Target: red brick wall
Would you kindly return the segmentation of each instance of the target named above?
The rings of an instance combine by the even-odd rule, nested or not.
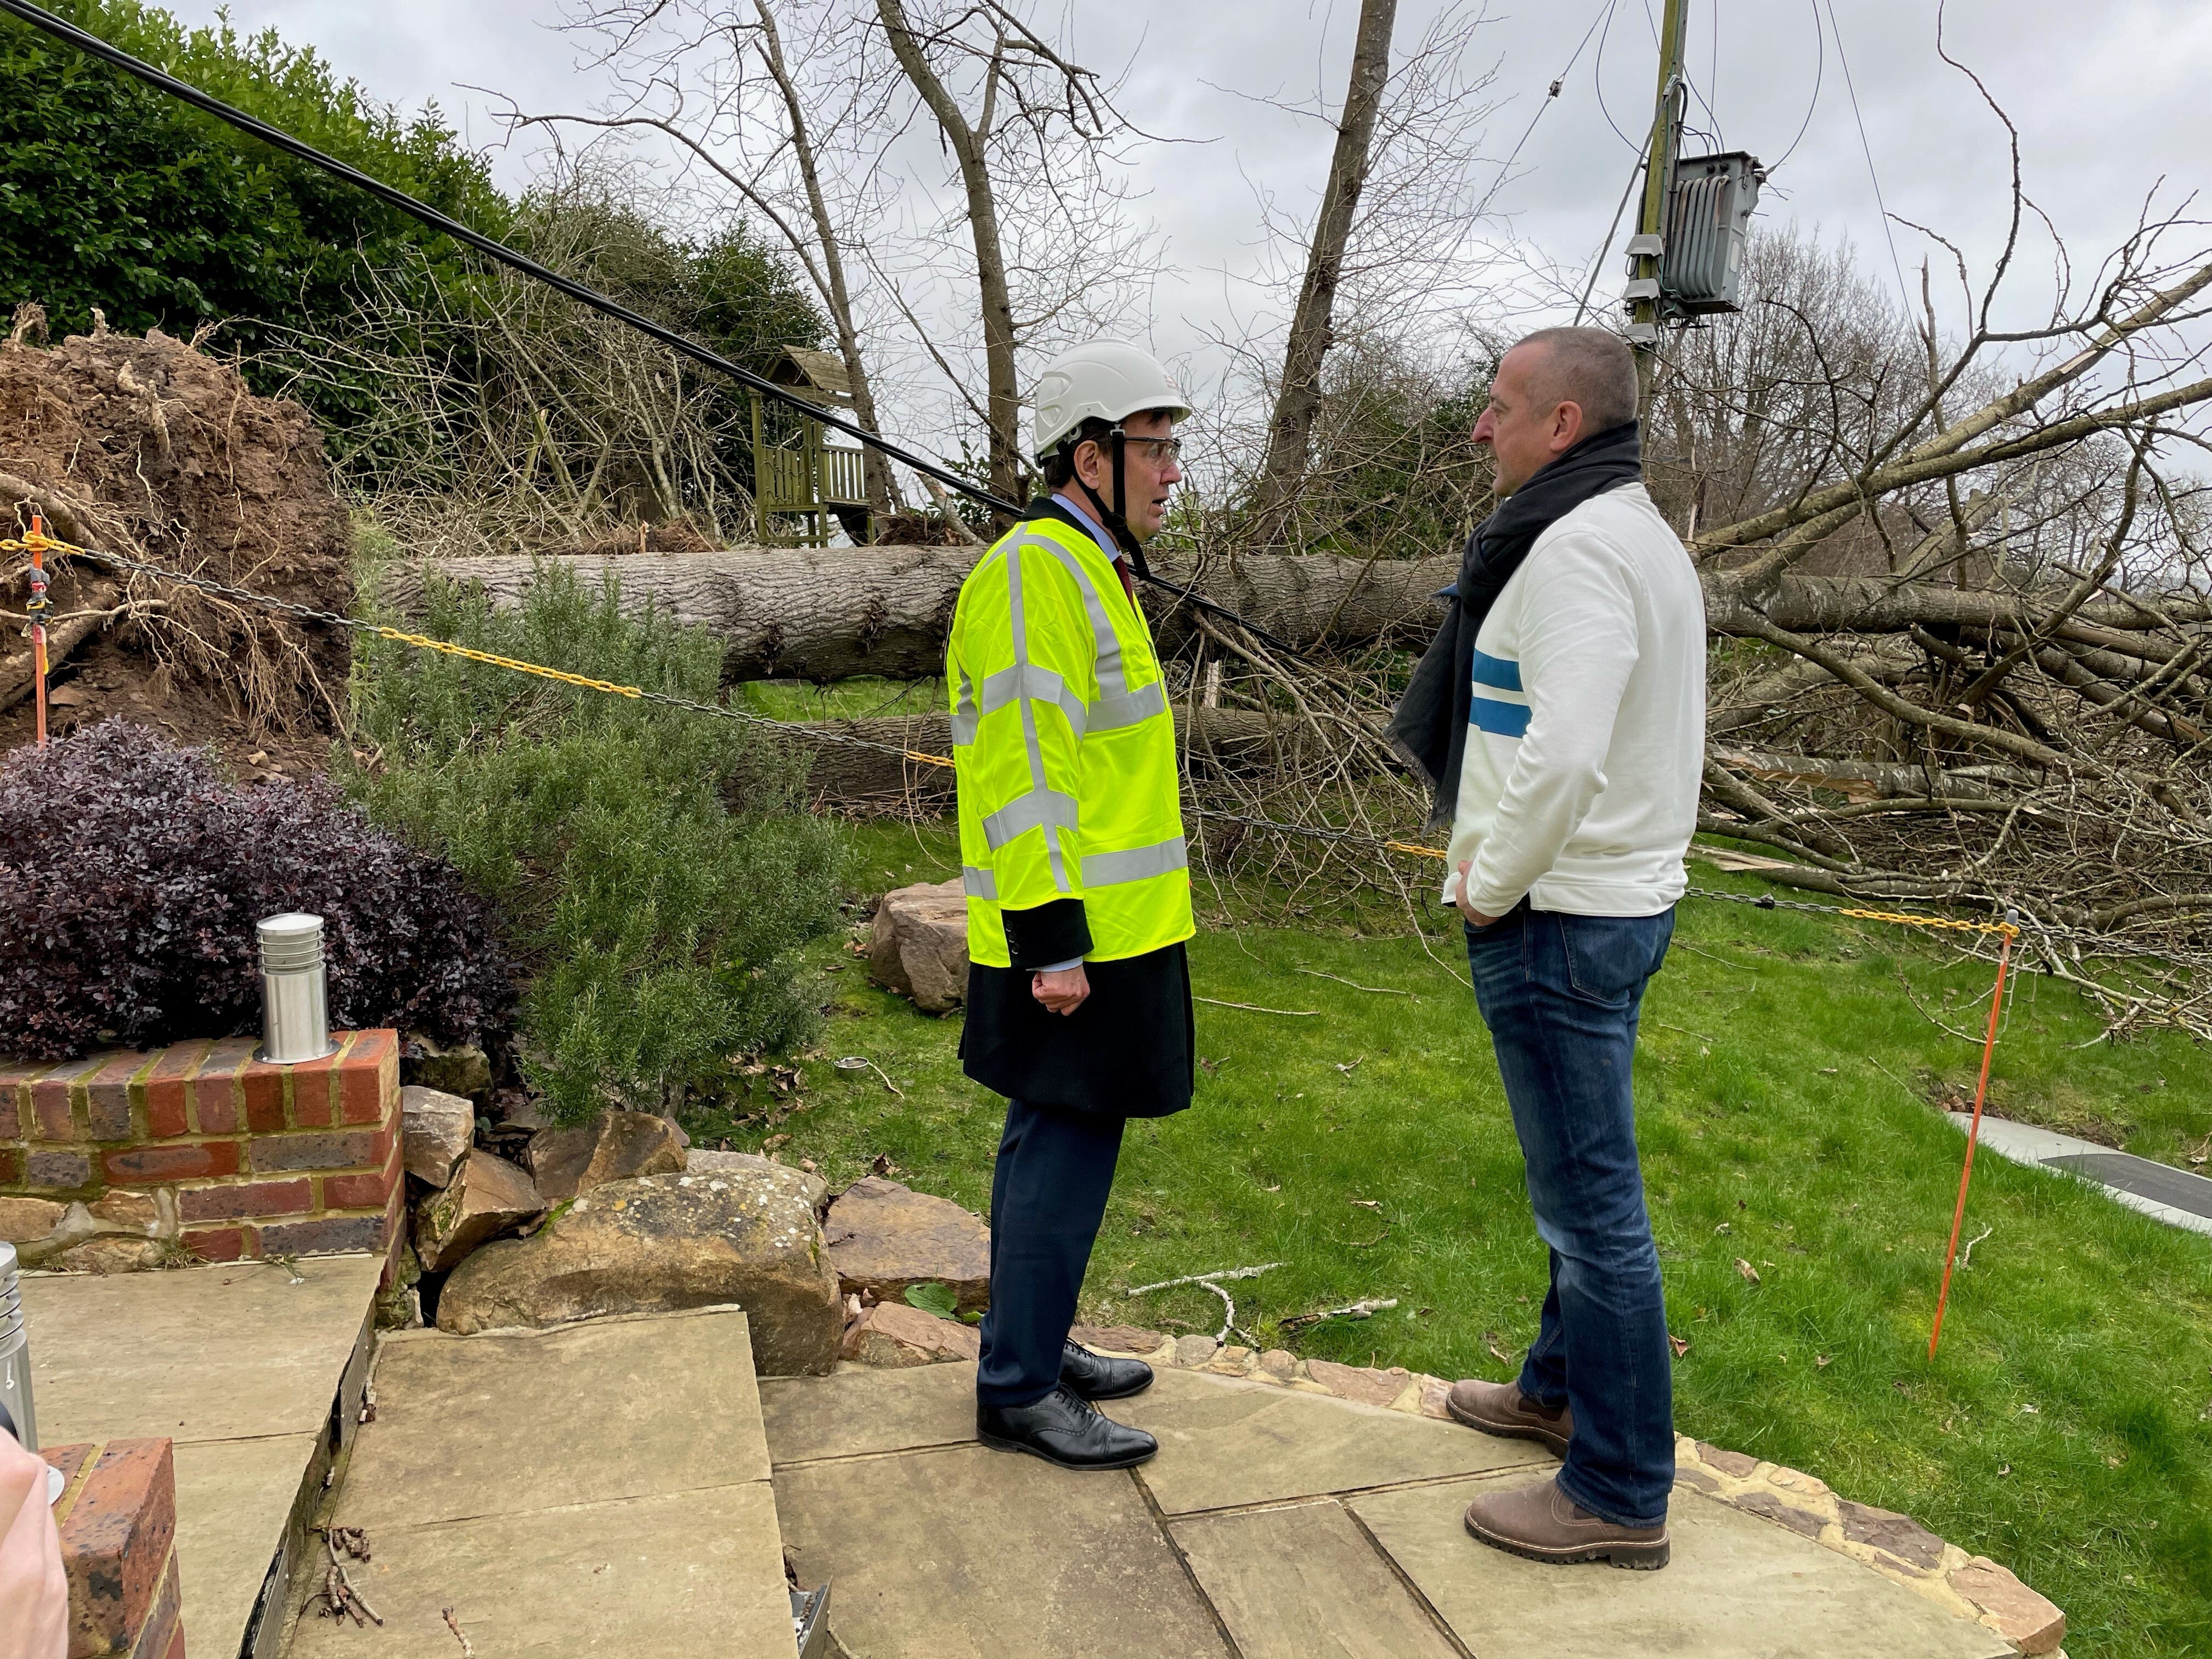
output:
[[[54,1510],[70,1589],[70,1659],[107,1659],[112,1655],[131,1659],[184,1659],[179,1571],[174,1555],[175,1490],[172,1441],[166,1438],[126,1439],[46,1449],[42,1454],[68,1480]]]
[[[51,1066],[0,1064],[0,1216],[12,1216],[11,1232],[27,1232],[76,1200],[100,1209],[112,1193],[173,1194],[182,1245],[204,1261],[352,1250],[385,1251],[395,1243],[403,1193],[396,1033],[380,1030],[338,1034],[339,1051],[321,1060],[281,1066],[252,1060],[253,1037],[183,1042],[152,1054],[116,1050]],[[9,1206],[9,1197],[43,1201]]]

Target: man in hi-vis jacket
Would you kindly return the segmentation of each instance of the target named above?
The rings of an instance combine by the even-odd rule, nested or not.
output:
[[[1010,1099],[992,1188],[991,1306],[981,1327],[977,1387],[979,1439],[1072,1469],[1131,1468],[1155,1454],[1153,1437],[1108,1419],[1091,1402],[1136,1395],[1152,1381],[1147,1365],[1092,1354],[1067,1338],[1128,1118],[1164,1116],[1188,1105],[1192,1089],[1191,1001],[1184,942],[1194,933],[1172,721],[1161,671],[1127,562],[1159,527],[1179,471],[1172,423],[1189,412],[1176,384],[1151,356],[1130,345],[1100,341],[1067,351],[1043,371],[1036,392],[1036,451],[1050,492],[986,554],[963,585],[948,646],[947,665],[971,966],[962,1054],[966,1074]]]

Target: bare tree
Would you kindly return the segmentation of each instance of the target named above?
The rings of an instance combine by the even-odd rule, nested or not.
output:
[[[1262,544],[1279,540],[1281,509],[1304,477],[1320,404],[1322,362],[1333,341],[1332,318],[1346,246],[1369,169],[1376,125],[1388,82],[1397,0],[1363,0],[1345,97],[1341,106],[1328,180],[1322,193],[1285,351],[1267,449],[1254,498]]]
[[[897,64],[941,134],[957,168],[974,259],[986,382],[981,404],[968,397],[986,426],[989,487],[1004,500],[1020,496],[1026,469],[1020,436],[1018,350],[1064,315],[1112,314],[1141,243],[1111,223],[1113,196],[1097,175],[1099,152],[1125,126],[1101,77],[1074,62],[1010,6],[989,0],[916,22],[903,0],[877,0],[877,15]],[[931,352],[958,386],[958,375],[933,344]],[[1026,286],[1028,302],[1017,311],[1017,289]],[[1094,284],[1108,292],[1085,295],[1079,290]]]
[[[866,169],[848,167],[841,178],[824,161],[850,161],[870,88],[852,76],[851,30],[833,15],[816,19],[794,56],[788,52],[776,8],[765,0],[734,6],[685,0],[615,0],[572,16],[569,27],[600,42],[602,63],[615,77],[618,95],[597,112],[508,111],[510,130],[582,128],[615,135],[655,131],[674,144],[712,185],[704,210],[710,216],[747,215],[764,221],[796,258],[821,302],[847,374],[856,423],[880,434],[876,380],[862,343],[866,331],[848,273],[847,246],[872,210],[866,188],[849,182]],[[870,449],[864,462],[869,502],[880,515],[897,507],[896,483],[889,464]]]

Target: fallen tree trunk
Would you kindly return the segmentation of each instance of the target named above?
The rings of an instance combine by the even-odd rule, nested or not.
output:
[[[482,585],[497,607],[513,608],[540,569],[566,569],[590,586],[616,579],[628,605],[655,606],[726,640],[725,683],[775,678],[825,681],[861,675],[912,679],[938,675],[959,586],[977,556],[974,549],[871,546],[833,549],[744,549],[671,555],[503,556],[449,560],[428,568],[449,580]],[[1441,614],[1434,595],[1456,576],[1457,556],[1373,562],[1322,555],[1248,555],[1234,564],[1158,559],[1159,571],[1303,649],[1359,650],[1386,643],[1420,649]],[[1917,625],[2019,629],[2032,620],[2033,607],[2012,593],[1863,579],[1786,575],[1757,603],[1729,572],[1704,575],[1709,625],[1720,635],[1755,635],[1759,621],[1792,630],[1903,635]],[[2075,619],[2085,633],[2126,635],[2154,625],[2137,607],[2116,600],[2082,606]],[[1144,592],[1163,650],[1174,650],[1191,632],[1189,608],[1154,588]],[[425,567],[392,564],[381,574],[380,596],[404,614],[421,611]],[[2191,620],[2209,610],[2194,603]]]

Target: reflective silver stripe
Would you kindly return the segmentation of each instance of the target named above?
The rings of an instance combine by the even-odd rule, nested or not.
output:
[[[1130,726],[1168,712],[1163,683],[1156,681],[1128,694],[1102,697],[1088,710],[1090,731],[1101,731]]]
[[[1021,797],[982,819],[982,826],[988,845],[994,851],[1029,830],[1054,827],[1073,829],[1079,823],[1078,803],[1070,796],[1042,788]]]
[[[1187,867],[1187,848],[1183,838],[1180,836],[1170,840],[1125,851],[1087,854],[1081,862],[1085,889],[1097,888],[1147,878]]]
[[[1095,672],[1103,696],[1125,695],[1127,690],[1121,643],[1109,619],[1102,598],[1077,556],[1054,540],[1042,537],[1029,537],[1021,544],[1037,547],[1059,561],[1075,577],[1093,629],[1096,653]]]
[[[1072,891],[1061,845],[1054,824],[1062,822],[1073,826],[1075,802],[1048,791],[1033,705],[1026,698],[1018,701],[1032,793],[983,820],[987,842],[994,850],[1030,825],[1023,821],[1012,829],[1002,828],[1011,815],[1035,811],[1037,823],[1043,825],[1048,865],[1057,893],[1066,894]],[[1018,543],[1004,556],[1008,584],[1011,639],[1017,668],[1027,666],[1029,659]],[[1046,822],[1049,803],[1064,801],[1069,817]],[[994,834],[994,824],[1002,825],[1000,833]]]
[[[976,738],[979,714],[975,702],[973,684],[963,666],[960,675],[958,698],[951,721],[952,741],[955,746],[972,746]]]
[[[1020,697],[1059,706],[1078,738],[1084,735],[1090,719],[1090,708],[1059,673],[1025,660],[988,678],[982,685],[979,714],[988,714]]]
[[[963,892],[966,896],[995,902],[998,897],[994,871],[973,866],[963,866]]]

